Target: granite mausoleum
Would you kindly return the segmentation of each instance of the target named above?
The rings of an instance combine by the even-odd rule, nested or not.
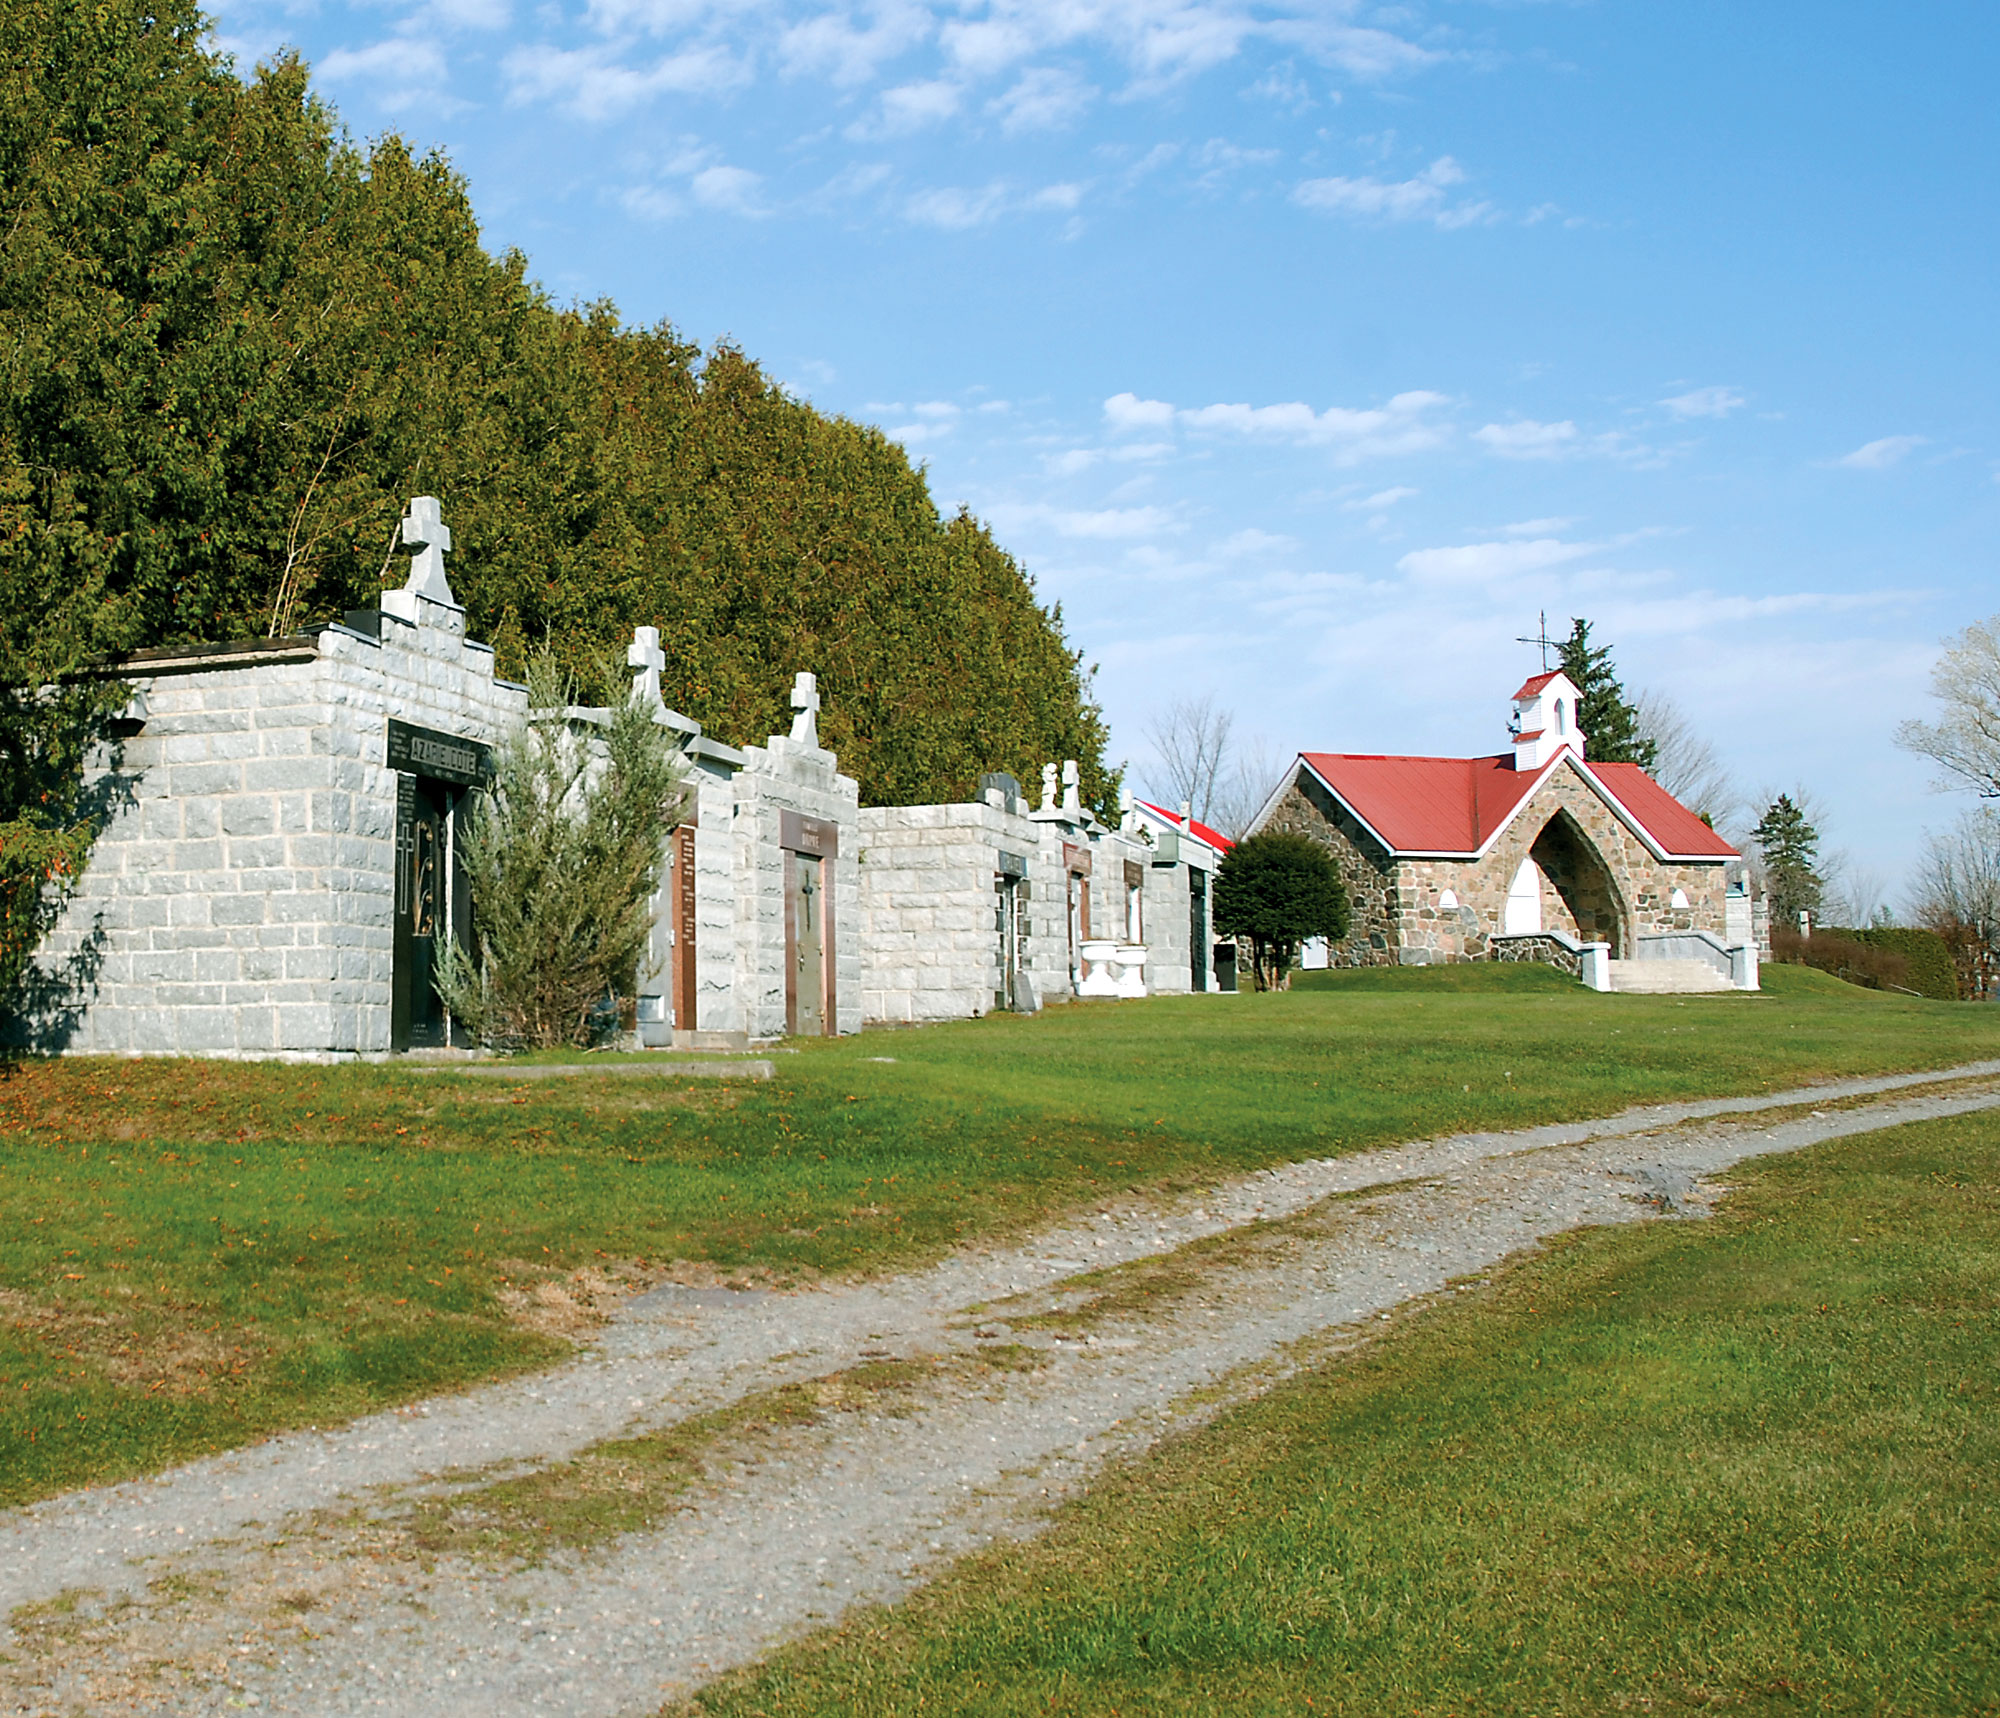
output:
[[[1328,951],[1334,965],[1533,959],[1552,961],[1598,989],[1756,988],[1758,953],[1746,873],[1737,851],[1635,764],[1587,762],[1587,738],[1576,729],[1577,688],[1560,672],[1535,676],[1515,693],[1511,753],[1465,759],[1302,752],[1253,825],[1302,832],[1329,849],[1341,869],[1353,912],[1347,940]]]
[[[491,648],[470,639],[444,570],[451,539],[434,497],[412,502],[401,535],[413,555],[408,582],[372,609],[298,635],[237,644],[139,652],[118,670],[133,687],[120,754],[102,775],[116,810],[37,965],[67,1001],[24,1029],[38,1047],[76,1052],[320,1057],[447,1047],[457,1036],[432,983],[443,938],[468,946],[477,932],[458,850],[461,819],[492,774],[494,747],[529,714],[527,688],[496,677]],[[975,804],[868,809],[818,737],[815,677],[796,675],[791,729],[759,746],[724,746],[663,702],[658,631],[638,628],[628,654],[634,693],[677,738],[686,793],[681,823],[668,836],[650,941],[637,973],[637,1036],[643,1045],[712,1047],[1037,1006],[1076,995],[1133,996],[1206,987],[1206,886],[1215,851],[1167,814],[1127,806],[1115,830],[1080,805],[1076,764],[1046,767],[1041,804],[1031,809],[1009,777],[988,777]],[[559,715],[588,734],[610,710],[570,708]]]

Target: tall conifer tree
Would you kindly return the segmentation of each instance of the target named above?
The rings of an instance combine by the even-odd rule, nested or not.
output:
[[[1801,911],[1817,914],[1824,894],[1824,880],[1816,869],[1820,836],[1800,806],[1787,794],[1780,794],[1764,813],[1752,834],[1763,861],[1773,927],[1794,928]]]
[[[1590,645],[1591,622],[1573,617],[1571,634],[1559,646],[1559,664],[1581,694],[1576,718],[1586,740],[1588,758],[1593,761],[1635,763],[1649,770],[1654,766],[1656,747],[1640,730],[1638,712],[1626,696],[1613,666],[1611,648]]]

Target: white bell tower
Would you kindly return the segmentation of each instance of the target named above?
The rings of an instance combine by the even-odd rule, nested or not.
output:
[[[1516,770],[1539,771],[1566,748],[1580,759],[1585,755],[1585,737],[1577,725],[1579,690],[1559,669],[1533,676],[1514,695],[1510,730],[1513,736],[1513,757]]]

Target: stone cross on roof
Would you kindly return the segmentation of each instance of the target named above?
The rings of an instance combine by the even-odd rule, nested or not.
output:
[[[453,546],[452,532],[442,521],[440,502],[432,495],[413,498],[401,522],[401,542],[414,551],[409,579],[405,588],[438,602],[456,605],[447,580],[443,557]]]
[[[1080,773],[1077,759],[1065,760],[1062,769],[1062,779],[1064,786],[1062,808],[1067,813],[1081,813],[1080,796]]]
[[[791,741],[815,747],[819,745],[816,727],[816,715],[821,707],[821,700],[817,691],[815,673],[800,670],[796,675],[790,698],[792,706],[796,712],[790,734]]]
[[[636,670],[632,680],[632,695],[643,702],[657,704],[662,702],[661,673],[666,663],[665,652],[660,648],[658,627],[642,626],[635,629],[627,654],[627,664]]]

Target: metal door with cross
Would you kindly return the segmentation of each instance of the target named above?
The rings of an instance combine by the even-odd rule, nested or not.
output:
[[[1027,944],[1030,928],[1028,913],[1029,890],[1025,857],[1002,852],[998,856],[1000,868],[995,877],[996,965],[999,981],[994,993],[994,1008],[1006,1011],[1032,1011],[1024,974],[1027,963]]]
[[[392,934],[391,1049],[436,1048],[455,1041],[453,1024],[436,989],[437,968],[447,941],[474,948],[470,890],[458,852],[458,825],[473,787],[490,776],[490,750],[480,743],[390,721],[386,761],[398,772]]]
[[[794,1035],[829,1035],[837,1029],[835,1006],[832,877],[838,842],[838,826],[827,820],[784,811],[780,820],[780,845],[784,852],[787,1032]]]

